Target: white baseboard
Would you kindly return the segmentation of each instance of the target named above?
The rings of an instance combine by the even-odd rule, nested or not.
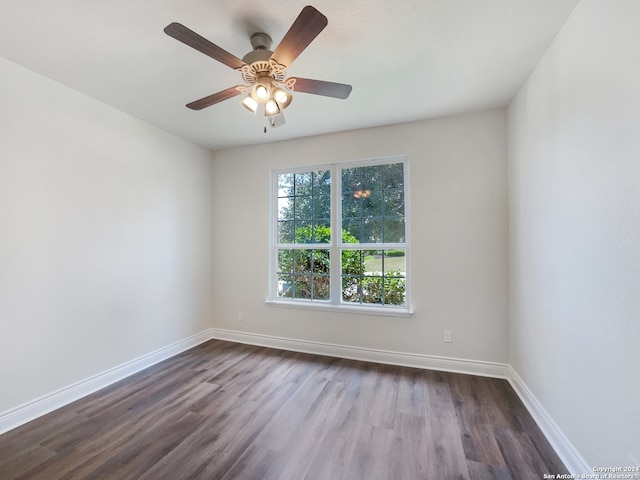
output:
[[[280,337],[229,330],[212,328],[212,337],[217,339],[280,349],[377,363],[403,366],[499,378],[508,378],[509,368],[507,364],[416,354],[340,345]]]
[[[91,377],[58,390],[0,414],[0,434],[6,432],[68,404],[160,362],[211,339],[212,331],[210,329],[187,338]]]
[[[514,369],[510,365],[508,379],[511,385],[518,395],[531,415],[534,419],[566,467],[572,475],[579,476],[583,474],[594,474],[592,469],[564,434],[560,428],[527,386]]]

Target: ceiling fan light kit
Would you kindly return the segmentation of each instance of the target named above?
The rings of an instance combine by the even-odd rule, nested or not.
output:
[[[274,128],[285,124],[283,112],[291,103],[293,98],[291,93],[295,91],[343,99],[348,97],[352,89],[351,85],[296,77],[286,77],[286,70],[291,64],[328,24],[327,18],[312,6],[305,6],[274,51],[270,50],[272,42],[271,37],[265,33],[259,32],[252,35],[250,40],[253,50],[240,59],[179,23],[172,23],[163,29],[166,34],[232,68],[240,72],[245,84],[232,87],[187,104],[190,109],[199,110],[236,96],[247,93],[246,97],[239,103],[250,112],[255,114],[263,109],[269,125]]]

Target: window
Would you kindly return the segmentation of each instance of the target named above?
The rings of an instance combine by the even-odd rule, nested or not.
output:
[[[380,160],[274,172],[273,187],[274,214],[272,239],[271,300],[275,302],[294,302],[299,305],[354,308],[361,307],[375,307],[381,311],[408,311],[407,264],[408,253],[407,230],[406,159]]]

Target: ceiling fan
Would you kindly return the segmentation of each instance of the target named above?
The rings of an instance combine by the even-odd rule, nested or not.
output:
[[[166,34],[226,65],[240,72],[245,84],[233,86],[185,105],[190,109],[199,110],[242,94],[249,93],[240,103],[253,114],[264,107],[264,113],[271,127],[277,127],[284,124],[284,116],[282,111],[290,105],[292,98],[291,92],[300,92],[344,99],[348,97],[352,89],[351,85],[297,77],[286,77],[286,70],[293,62],[327,25],[328,21],[326,17],[312,6],[305,6],[274,51],[270,51],[272,40],[266,33],[259,32],[252,35],[250,40],[253,50],[240,59],[179,23],[171,23],[163,30]]]

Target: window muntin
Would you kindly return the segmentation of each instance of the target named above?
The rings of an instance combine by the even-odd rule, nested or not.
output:
[[[294,170],[275,173],[276,209],[273,289],[272,299],[318,304],[394,308],[408,309],[407,292],[407,255],[406,194],[405,187],[406,159],[395,159]],[[339,180],[332,183],[332,177]]]

